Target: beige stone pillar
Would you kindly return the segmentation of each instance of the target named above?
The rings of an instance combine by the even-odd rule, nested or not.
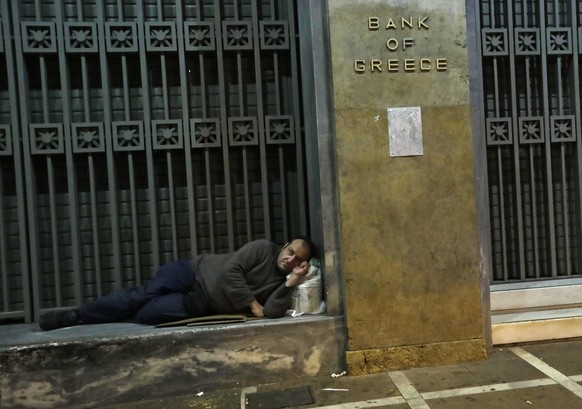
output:
[[[480,290],[480,257],[478,244],[470,112],[467,39],[464,1],[328,0],[337,147],[341,232],[348,339],[347,362],[351,374],[370,373],[416,366],[450,363],[485,358]],[[393,124],[389,123],[388,108],[409,108],[394,112]],[[420,111],[418,121],[405,113]]]

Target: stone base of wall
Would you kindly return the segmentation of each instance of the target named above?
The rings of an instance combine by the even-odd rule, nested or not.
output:
[[[349,375],[355,375],[370,374],[416,367],[435,366],[487,359],[486,345],[483,339],[470,340],[440,343],[372,349],[346,352]]]
[[[328,375],[345,369],[345,328],[343,317],[308,316],[223,325],[161,329],[126,323],[81,326],[46,332],[40,331],[36,325],[3,326],[0,337],[0,408],[5,409],[28,408],[58,408],[101,407],[107,405],[268,383],[305,377]]]

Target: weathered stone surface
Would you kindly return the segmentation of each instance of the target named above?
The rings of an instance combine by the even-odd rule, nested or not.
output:
[[[89,407],[207,391],[335,373],[343,368],[344,334],[342,319],[321,316],[193,328],[131,332],[131,324],[105,324],[94,328],[126,325],[128,333],[122,336],[74,339],[74,332],[78,327],[65,330],[72,332],[69,340],[0,348],[1,382],[0,406],[4,409],[29,408],[68,408]]]
[[[433,366],[466,362],[486,358],[486,348],[482,339],[464,341],[430,344],[353,351],[347,352],[347,358],[350,375],[370,374],[416,367]]]
[[[456,360],[455,347],[466,360],[485,357],[482,347],[465,349],[464,344],[480,344],[483,337],[480,278],[481,257],[479,253],[472,153],[473,149],[470,113],[464,1],[449,2],[385,0],[329,1],[339,193],[342,259],[348,332],[349,370],[362,371],[358,357],[366,357],[372,368],[407,366],[411,361],[418,365],[446,362],[444,353],[438,360],[412,345],[447,345],[451,362]],[[423,155],[411,157],[389,157],[387,107],[421,107]],[[447,69],[439,71],[432,64],[430,70],[420,71],[418,62],[424,58],[434,62],[438,58],[446,58]],[[388,59],[398,60],[399,70],[387,72]],[[363,72],[357,72],[353,61],[360,59],[368,64]],[[369,17],[378,18],[379,29],[369,29]],[[372,60],[381,61],[382,72],[369,68]],[[407,70],[402,65],[406,59],[414,61],[416,68]],[[392,51],[388,47],[388,41],[397,41],[400,47]],[[407,37],[413,44],[405,49],[401,46]],[[402,20],[413,21],[413,28],[406,27]],[[394,355],[395,351],[407,351],[405,355]]]

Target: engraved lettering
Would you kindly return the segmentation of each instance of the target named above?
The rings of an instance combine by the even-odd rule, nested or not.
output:
[[[447,59],[445,58],[437,58],[436,61],[436,70],[439,71],[446,71],[448,68]]]
[[[402,49],[405,50],[408,48],[413,46],[414,44],[414,39],[412,38],[403,38],[402,41]]]
[[[391,51],[396,51],[394,50],[398,49],[399,44],[397,39],[393,38],[389,38],[386,43],[386,47]]]
[[[371,60],[370,63],[370,68],[372,73],[374,73],[375,70],[377,70],[380,72],[382,72],[382,67],[381,69],[382,61],[380,60]]]
[[[386,26],[387,31],[389,29],[396,29],[396,26],[392,18],[390,18],[387,23]]]
[[[421,58],[419,62],[419,65],[420,71],[430,71],[431,67],[431,62],[429,58]]]
[[[371,30],[377,30],[379,27],[379,18],[377,17],[369,17],[368,20],[368,29]]]
[[[390,72],[397,72],[399,69],[399,60],[397,59],[388,59],[387,62],[387,71]]]
[[[413,59],[405,59],[404,62],[404,71],[409,71],[407,72],[415,71],[415,60]]]
[[[354,60],[354,70],[359,73],[365,72],[366,71],[365,60],[361,60],[357,59],[358,60]]]
[[[426,22],[428,19],[428,17],[418,18],[418,29],[424,29],[428,30],[429,28]]]
[[[411,17],[408,18],[408,21],[405,17],[401,17],[401,28],[403,29],[407,27],[411,29],[413,28],[413,18]]]

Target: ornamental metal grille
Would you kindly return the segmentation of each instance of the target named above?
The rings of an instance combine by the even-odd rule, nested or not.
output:
[[[485,114],[482,123],[487,156],[492,245],[493,274],[492,282],[496,283],[573,277],[582,274],[582,222],[581,213],[582,191],[580,183],[582,179],[581,103],[582,1],[548,0],[493,0],[487,1],[477,0],[482,67],[481,111]]]
[[[149,278],[158,265],[196,253],[232,251],[252,239],[265,238],[282,243],[291,236],[308,233],[307,204],[305,189],[304,132],[301,113],[296,3],[289,0],[0,0],[0,318],[36,319],[42,310],[76,305],[121,287],[136,285]]]

